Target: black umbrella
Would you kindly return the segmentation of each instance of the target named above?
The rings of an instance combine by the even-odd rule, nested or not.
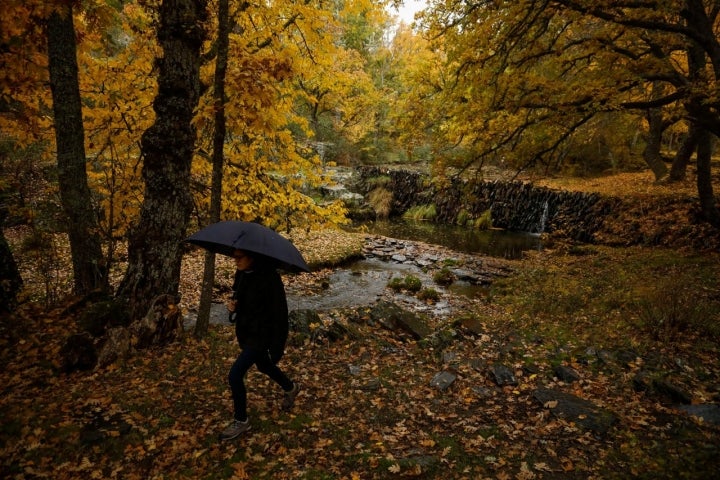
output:
[[[273,230],[257,223],[237,221],[223,221],[210,225],[190,236],[185,241],[194,244],[210,251],[228,256],[232,256],[235,250],[238,249],[263,255],[274,261],[276,267],[291,271],[310,271],[307,264],[298,250],[290,241]]]

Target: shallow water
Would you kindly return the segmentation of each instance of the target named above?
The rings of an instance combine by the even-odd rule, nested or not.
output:
[[[387,262],[374,258],[370,258],[357,261],[347,267],[336,270],[328,276],[328,288],[314,294],[308,294],[305,290],[296,293],[291,287],[286,288],[287,292],[288,307],[289,311],[307,309],[321,311],[341,308],[366,306],[374,303],[386,293],[386,286],[391,278],[413,275],[419,278],[425,286],[441,290],[426,273],[416,266],[412,265]],[[429,310],[429,313],[443,314],[447,311],[447,304],[441,301],[431,307],[408,295],[398,294],[393,296],[405,303],[414,304],[417,309]],[[216,303],[211,306],[210,322],[214,324],[228,324],[228,313],[224,304]],[[185,327],[190,328],[195,320],[197,313],[193,312],[185,318]]]
[[[541,241],[539,236],[525,232],[515,232],[503,230],[480,230],[452,225],[435,224],[430,222],[406,221],[399,219],[363,223],[354,228],[358,230],[364,228],[370,233],[386,236],[392,238],[419,241],[431,244],[440,245],[460,252],[485,255],[501,258],[516,259],[521,257],[523,251],[541,249]]]
[[[445,292],[470,298],[480,298],[486,295],[488,287],[457,282],[446,288],[436,285],[432,278],[415,265],[383,261],[376,258],[366,258],[332,272],[328,278],[328,288],[317,293],[297,292],[287,288],[289,310],[310,309],[319,311],[371,305],[387,293],[387,285],[391,278],[413,275],[420,279],[424,288],[432,288],[441,293]],[[400,220],[368,222],[364,226],[367,232],[401,240],[419,241],[466,253],[513,259],[521,256],[523,251],[541,248],[540,236],[526,233],[497,230],[481,231],[450,225],[438,225],[425,222],[407,222]],[[411,296],[398,293],[392,297],[416,309],[441,315],[451,312],[448,303],[442,300],[433,305],[429,305]],[[227,323],[227,310],[223,304],[213,304],[211,310],[211,323]],[[192,314],[185,319],[187,328],[195,321]]]
[[[430,276],[414,265],[387,262],[374,258],[360,260],[345,268],[334,271],[328,278],[328,288],[316,295],[296,294],[288,288],[288,306],[290,310],[300,309],[328,310],[338,308],[372,305],[386,293],[386,287],[391,278],[396,277],[403,278],[409,274],[418,277],[424,286],[440,289],[432,280]],[[402,297],[403,301],[413,303],[416,298],[396,293],[395,297]]]

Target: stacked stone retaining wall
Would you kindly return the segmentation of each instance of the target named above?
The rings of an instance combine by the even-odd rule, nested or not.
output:
[[[434,204],[437,212],[436,221],[444,223],[456,223],[461,212],[471,218],[479,218],[485,211],[490,210],[493,226],[504,229],[537,233],[560,233],[564,236],[586,242],[591,242],[595,233],[599,231],[606,216],[612,211],[616,201],[594,193],[573,192],[534,186],[530,183],[515,181],[493,181],[450,179],[446,185],[435,185],[427,175],[417,172],[376,167],[359,167],[356,188],[366,195],[378,183],[372,180],[386,176],[385,188],[393,193],[392,215],[400,215],[412,207]]]

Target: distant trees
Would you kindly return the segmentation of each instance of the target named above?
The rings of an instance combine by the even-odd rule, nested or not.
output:
[[[313,134],[302,116],[293,111],[297,94],[295,80],[332,64],[336,43],[322,32],[336,24],[330,12],[309,3],[279,2],[269,5],[252,5],[245,2],[226,2],[232,15],[226,57],[230,74],[226,76],[228,94],[222,94],[219,84],[207,90],[216,65],[221,76],[213,27],[199,1],[126,2],[110,5],[104,2],[86,2],[74,26],[69,3],[3,1],[0,35],[0,79],[5,87],[0,92],[0,121],[3,155],[16,156],[29,145],[37,146],[36,160],[43,170],[56,143],[60,156],[58,185],[64,204],[71,205],[58,221],[83,234],[76,237],[86,243],[102,237],[106,249],[99,250],[100,242],[72,251],[93,258],[90,262],[78,256],[73,259],[76,267],[92,266],[95,274],[115,261],[117,244],[127,239],[129,267],[117,293],[129,300],[135,315],[142,315],[154,294],[177,293],[182,241],[192,210],[201,224],[218,214],[208,214],[210,180],[207,158],[217,157],[228,180],[220,196],[220,216],[259,221],[280,229],[344,220],[341,204],[320,204],[302,191],[322,181],[320,162],[307,141]],[[56,28],[50,31],[50,46],[71,45],[81,38],[77,53],[70,49],[50,51],[60,62],[53,65],[53,87],[58,93],[56,116],[47,115],[50,93],[46,92],[48,51],[37,47],[36,27],[49,19]],[[63,125],[56,138],[47,135],[48,117]],[[204,43],[199,34],[209,28],[213,43]],[[211,133],[222,130],[221,119],[228,120],[225,138]],[[95,225],[74,226],[79,221],[96,220]],[[41,222],[51,232],[54,222]],[[82,282],[83,272],[77,272],[74,280]],[[39,212],[28,212],[28,218],[36,218]],[[74,81],[75,93],[66,88]],[[227,107],[224,113],[217,110],[218,105]],[[2,193],[9,183],[0,182]],[[79,293],[94,288],[83,286]]]
[[[43,206],[26,200],[35,183],[14,179],[3,160],[0,194],[25,203],[25,219],[52,232],[59,224],[69,232],[77,293],[104,287],[119,246],[128,241],[128,269],[117,293],[129,300],[135,315],[142,315],[155,294],[177,294],[182,242],[187,229],[224,218],[260,221],[281,231],[345,221],[342,204],[317,202],[311,194],[323,181],[323,162],[432,161],[436,171],[472,169],[488,161],[517,168],[573,169],[580,172],[614,169],[643,157],[658,179],[681,179],[695,154],[699,197],[704,216],[715,226],[720,223],[711,177],[712,144],[720,132],[720,76],[719,5],[710,1],[629,2],[577,0],[431,1],[415,32],[405,25],[390,33],[385,4],[367,0],[253,3],[225,0],[228,18],[215,14],[215,3],[202,0],[52,2],[5,0],[0,7],[0,148],[2,158],[32,158],[34,174],[46,181]],[[670,132],[676,140],[672,150],[667,149]],[[668,151],[675,154],[668,169]]]
[[[653,144],[667,127],[682,120],[695,129],[703,130],[716,136],[720,134],[720,111],[717,99],[720,74],[719,11],[718,2],[693,0],[661,2],[634,2],[579,0],[462,1],[431,1],[422,23],[435,48],[446,53],[444,85],[431,98],[448,107],[437,111],[435,137],[438,146],[459,145],[467,151],[460,163],[462,168],[489,159],[503,160],[519,166],[560,165],[572,153],[570,147],[608,135],[603,120],[612,115],[616,133],[602,142],[623,143],[623,116],[636,115],[635,125],[646,114],[652,128],[647,137],[646,159],[659,177],[667,171],[657,164],[659,149]],[[698,155],[698,181],[703,213],[712,224],[720,226],[720,216],[710,196],[709,167]]]

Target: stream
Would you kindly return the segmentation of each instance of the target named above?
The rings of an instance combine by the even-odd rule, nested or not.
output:
[[[431,244],[440,245],[450,249],[465,253],[483,255],[500,258],[515,259],[520,258],[523,252],[529,250],[536,250],[541,248],[540,236],[523,232],[516,232],[497,229],[480,230],[454,225],[442,225],[419,221],[405,221],[401,219],[368,222],[358,226],[354,230],[366,229],[369,233],[381,235],[392,238],[419,241]]]
[[[389,298],[414,310],[441,316],[451,313],[452,307],[445,294],[435,303],[429,304],[407,294],[390,292],[386,287],[391,278],[412,275],[420,279],[424,287],[433,288],[442,294],[448,293],[473,299],[484,296],[487,290],[486,286],[457,281],[448,287],[440,287],[417,264],[410,262],[386,261],[371,255],[350,265],[330,271],[323,280],[326,287],[309,292],[306,285],[296,285],[297,282],[287,281],[286,286],[289,310],[311,309],[319,311],[370,305],[382,298]],[[541,248],[540,238],[536,235],[498,230],[478,231],[450,225],[437,225],[419,222],[385,221],[366,224],[363,230],[369,233],[403,241],[424,243],[441,246],[465,254],[513,259],[519,257],[523,251]],[[211,323],[227,323],[227,311],[224,305],[218,303],[211,306]],[[186,328],[191,327],[195,320],[191,313],[185,320]]]

